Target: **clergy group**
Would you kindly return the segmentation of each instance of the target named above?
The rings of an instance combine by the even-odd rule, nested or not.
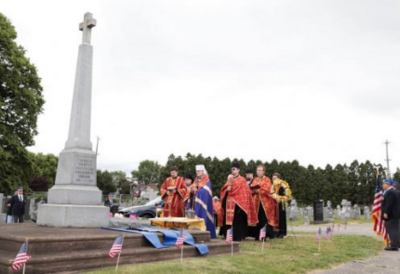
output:
[[[240,241],[248,237],[253,237],[258,241],[262,228],[266,233],[266,237],[271,239],[276,237],[281,238],[287,235],[286,212],[286,204],[291,198],[291,192],[288,183],[281,179],[280,173],[274,173],[271,180],[265,173],[264,165],[258,165],[256,171],[257,176],[255,178],[252,170],[246,170],[246,178],[240,175],[240,163],[233,163],[226,182],[222,188],[219,197],[212,195],[212,184],[204,165],[196,165],[196,177],[188,174],[183,177],[178,176],[178,170],[175,166],[170,169],[170,176],[163,183],[160,190],[164,202],[163,217],[186,217],[190,211],[195,213],[196,217],[204,219],[206,228],[210,233],[211,238],[216,238],[216,227],[220,227],[219,234],[225,238],[228,230],[232,231],[234,241]]]

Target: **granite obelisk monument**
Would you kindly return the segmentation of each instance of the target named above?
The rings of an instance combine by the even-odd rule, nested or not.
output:
[[[96,25],[96,21],[89,12],[84,15],[84,21],[78,27],[83,33],[82,43],[79,47],[72,106],[69,129],[69,133],[64,150],[60,153],[55,184],[48,192],[48,204],[39,205],[37,224],[46,226],[65,227],[92,227],[107,226],[109,223],[109,209],[102,204],[102,193],[98,188],[96,182],[96,154],[92,149],[92,144],[90,140],[91,112],[92,74],[93,48],[90,43],[91,37],[91,30]]]

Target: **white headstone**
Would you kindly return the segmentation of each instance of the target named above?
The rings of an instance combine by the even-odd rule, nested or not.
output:
[[[0,223],[4,223],[6,218],[6,213],[2,213],[6,210],[6,206],[4,209],[5,200],[4,198],[5,198],[3,193],[0,193]]]
[[[353,208],[352,215],[353,215],[352,218],[355,219],[360,219],[361,211],[357,204],[355,204]]]
[[[3,209],[4,211],[3,206],[4,194],[2,193],[0,193],[0,214],[3,213]]]
[[[82,39],[82,43],[79,48],[72,107],[69,129],[69,134],[64,149],[60,154],[59,158],[55,185],[49,190],[48,197],[48,204],[43,204],[39,206],[37,223],[41,225],[61,227],[92,227],[107,226],[109,223],[109,209],[103,206],[102,195],[101,191],[98,189],[96,179],[96,154],[92,149],[92,144],[90,140],[91,110],[92,76],[92,64],[93,48],[90,42],[91,32],[91,28],[96,25],[96,20],[92,18],[92,14],[86,13],[84,17],[84,22],[80,24],[80,28],[83,32]]]
[[[364,216],[366,220],[369,220],[371,218],[371,214],[370,210],[368,206],[365,206],[364,209]]]

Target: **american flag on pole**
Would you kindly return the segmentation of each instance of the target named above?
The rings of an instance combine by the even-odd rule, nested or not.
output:
[[[123,242],[124,238],[123,235],[121,235],[117,237],[112,246],[109,252],[109,256],[110,258],[114,258],[117,254],[121,253]]]
[[[381,186],[380,179],[381,177],[379,171],[377,171],[377,176],[375,193],[373,206],[372,213],[372,218],[374,222],[374,226],[373,229],[378,235],[382,235],[384,239],[384,242],[387,243],[388,239],[388,237],[385,226],[385,223],[381,215],[381,205],[383,198],[383,192]]]
[[[259,240],[261,241],[266,238],[266,233],[267,225],[264,226],[264,227],[260,229],[260,231]]]
[[[24,243],[23,243],[17,255],[12,264],[11,268],[13,271],[17,271],[32,257],[27,254],[27,246],[26,242]]]
[[[331,239],[333,230],[332,230],[330,226],[329,226],[326,231],[325,237],[328,242],[330,239]]]
[[[333,224],[332,229],[332,236],[334,234],[335,224]]]
[[[321,236],[322,232],[320,227],[317,233],[316,238],[317,243],[320,243],[321,239]]]
[[[233,240],[233,227],[231,227],[228,231],[227,229],[226,241],[227,243],[231,243]]]
[[[181,230],[179,235],[175,244],[175,246],[179,248],[180,247],[182,246],[184,242],[187,238],[187,237],[183,232],[183,230]]]

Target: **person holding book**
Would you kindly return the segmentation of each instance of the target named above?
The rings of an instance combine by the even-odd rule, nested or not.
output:
[[[163,198],[165,202],[164,209],[164,217],[185,217],[184,206],[184,202],[187,197],[188,190],[187,186],[183,177],[178,176],[178,171],[177,167],[172,167],[170,170],[170,174],[171,176],[166,179],[163,183],[160,189],[162,200]]]
[[[257,165],[257,177],[251,182],[250,189],[252,194],[253,202],[255,206],[259,222],[255,228],[251,230],[251,236],[258,240],[260,231],[266,224],[267,227],[266,237],[273,238],[276,236],[274,230],[277,229],[276,214],[276,201],[270,196],[271,186],[272,186],[271,181],[269,177],[265,176],[265,167],[262,165]]]

